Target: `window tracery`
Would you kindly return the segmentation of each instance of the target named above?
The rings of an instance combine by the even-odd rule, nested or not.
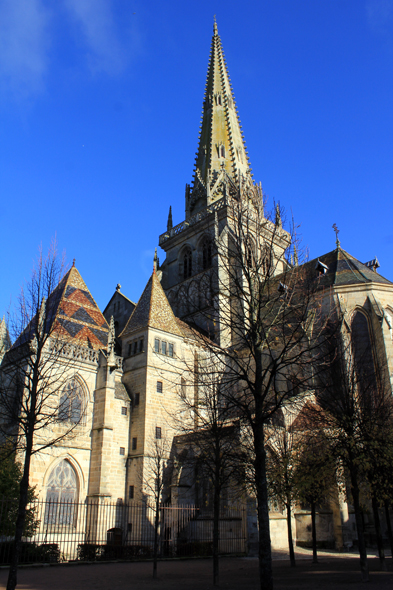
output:
[[[250,239],[247,239],[246,243],[245,244],[245,258],[246,266],[251,269],[255,267],[255,250],[254,245]]]
[[[54,467],[50,474],[47,486],[45,519],[45,524],[69,525],[73,524],[77,514],[77,510],[76,503],[78,499],[78,482],[76,472],[68,460],[64,459]]]
[[[263,275],[267,277],[271,275],[272,274],[273,258],[272,253],[267,246],[265,246],[262,251],[261,260],[261,267]]]
[[[184,253],[183,256],[183,278],[186,279],[192,276],[192,253],[190,248],[187,248]]]
[[[367,318],[361,311],[357,310],[352,317],[351,328],[351,339],[353,359],[353,368],[356,374],[359,389],[364,401],[371,396],[376,388],[376,379],[375,370],[370,333]]]
[[[58,411],[58,420],[62,422],[70,422],[77,425],[81,420],[82,416],[82,411],[83,391],[81,385],[77,379],[73,378],[68,380],[62,391]]]

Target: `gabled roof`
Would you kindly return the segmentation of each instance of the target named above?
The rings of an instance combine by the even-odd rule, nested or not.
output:
[[[116,289],[115,291],[108,302],[103,312],[104,315],[106,311],[112,302],[114,298],[119,296],[123,298],[126,302],[132,304],[134,307],[137,304],[132,301],[121,292],[120,289]]]
[[[56,335],[64,335],[67,339],[71,338],[75,343],[92,348],[97,350],[106,346],[108,338],[108,325],[77,269],[73,265],[50,295],[45,305],[45,316],[46,322],[45,329],[48,334],[51,330]],[[34,319],[18,339],[14,346],[18,346],[32,337],[36,318]]]
[[[307,262],[305,266],[309,268],[311,273],[319,262],[326,266],[326,273],[321,275],[319,279],[321,287],[325,287],[345,285],[352,285],[366,283],[371,283],[384,284],[393,286],[393,283],[385,278],[362,263],[340,247],[339,245],[336,249],[313,260]]]
[[[153,272],[139,300],[120,337],[123,337],[129,334],[147,327],[159,329],[166,332],[183,336],[170,305],[159,280],[155,272]]]
[[[63,291],[58,307],[55,331],[63,332],[67,337],[71,337],[81,344],[95,349],[99,349],[107,345],[108,335],[108,324],[75,266],[73,266],[64,277],[59,286]]]

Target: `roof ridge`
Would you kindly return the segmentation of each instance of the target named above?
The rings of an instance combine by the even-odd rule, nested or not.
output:
[[[128,330],[128,327],[134,315],[138,308],[139,304],[141,301],[148,287],[150,282],[152,282],[152,275],[151,275],[143,291],[137,302],[135,307],[130,316],[123,330],[119,336],[120,337],[127,334]]]
[[[153,295],[153,291],[155,287],[154,281],[156,277],[155,269],[154,271],[153,269],[152,278],[152,284],[150,298],[150,303],[148,317],[148,324],[146,325],[150,326],[151,319],[152,305],[151,306]]]

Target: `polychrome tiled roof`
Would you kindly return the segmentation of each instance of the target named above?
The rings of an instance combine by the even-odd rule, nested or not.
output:
[[[62,333],[76,340],[79,344],[96,349],[104,348],[107,344],[108,334],[108,325],[77,269],[73,266],[60,283],[58,288],[63,290],[56,316],[56,322],[55,331]]]
[[[50,332],[70,339],[77,344],[98,350],[107,346],[108,334],[108,325],[77,269],[74,265],[63,278],[44,304],[46,321],[45,329],[46,333]],[[18,346],[34,337],[34,329],[36,318],[34,318],[17,340],[13,346]]]

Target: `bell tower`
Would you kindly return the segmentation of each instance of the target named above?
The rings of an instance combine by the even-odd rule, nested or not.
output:
[[[262,187],[253,181],[248,155],[220,38],[215,21],[206,81],[201,122],[192,183],[185,186],[185,221],[173,227],[171,207],[168,216],[167,231],[159,237],[159,245],[166,253],[166,258],[160,270],[162,284],[175,315],[208,331],[210,335],[217,332],[219,311],[212,312],[212,302],[224,280],[216,245],[219,239],[224,243],[228,233],[230,210],[228,206],[232,199],[244,199],[263,216],[263,204]]]

